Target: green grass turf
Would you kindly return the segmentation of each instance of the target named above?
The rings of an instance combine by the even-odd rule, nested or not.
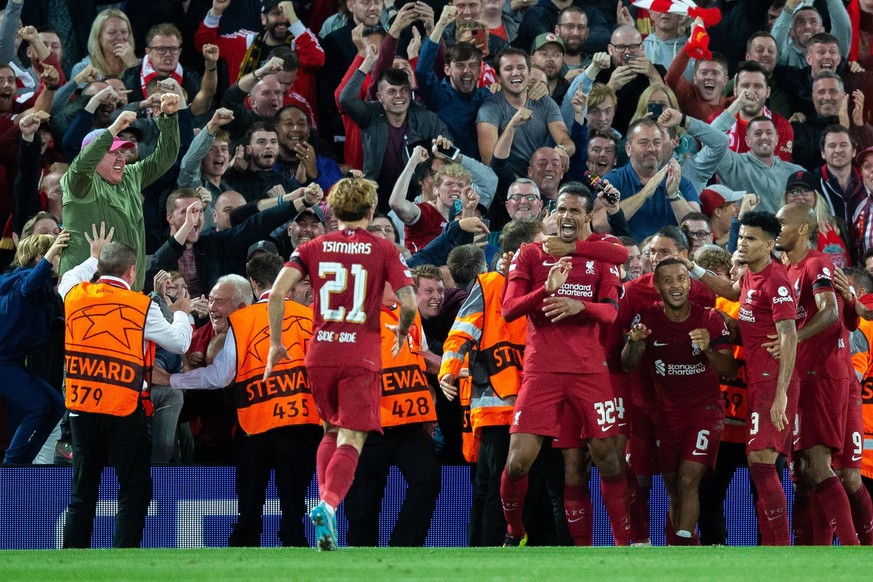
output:
[[[95,550],[11,551],[0,552],[0,580],[46,581],[51,580],[144,580],[165,582],[171,580],[310,580],[331,579],[372,581],[410,579],[479,581],[484,580],[604,580],[629,579],[652,580],[765,580],[769,582],[804,580],[870,580],[873,567],[873,551],[869,548],[657,548],[499,548],[383,549],[341,548],[338,552],[320,553],[314,549]]]

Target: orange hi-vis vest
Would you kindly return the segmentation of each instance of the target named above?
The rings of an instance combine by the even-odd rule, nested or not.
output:
[[[108,283],[83,282],[73,287],[65,297],[65,363],[66,407],[70,410],[121,416],[127,416],[133,413],[141,399],[145,384],[149,379],[155,351],[154,342],[144,342],[144,329],[151,300],[145,295]]]
[[[742,345],[734,345],[733,354],[739,366],[736,378],[720,377],[720,386],[725,402],[725,425],[721,438],[722,442],[739,443],[745,444],[746,440],[747,389],[746,370]],[[717,297],[715,307],[734,318],[738,317],[740,303]]]
[[[383,428],[426,422],[436,421],[436,413],[432,394],[425,375],[426,366],[422,351],[422,330],[420,317],[417,311],[414,321],[409,330],[407,341],[396,357],[391,354],[396,336],[387,326],[397,326],[399,319],[399,306],[393,309],[383,306],[381,312],[382,372],[381,421]]]
[[[873,479],[873,323],[861,318],[858,330],[863,333],[870,348],[867,352],[860,352],[852,355],[852,361],[854,369],[861,377],[862,412],[863,424],[863,447],[861,473],[865,477]]]
[[[285,299],[282,339],[290,357],[273,367],[271,375],[264,382],[263,377],[270,347],[268,304],[264,300],[234,312],[228,318],[234,335],[237,358],[236,365],[236,374],[231,387],[240,425],[247,434],[260,434],[276,428],[307,424],[321,424],[311,392],[310,382],[304,364],[305,352],[312,334],[313,318],[312,310],[291,300]]]
[[[463,356],[474,346],[473,363],[470,372],[472,383],[470,395],[470,419],[474,432],[484,426],[508,426],[512,421],[513,405],[510,399],[517,396],[521,383],[527,325],[525,316],[507,324],[502,315],[502,299],[506,277],[496,271],[478,276],[477,283],[458,315],[444,344],[444,354],[439,376],[450,373],[457,378],[463,365]]]

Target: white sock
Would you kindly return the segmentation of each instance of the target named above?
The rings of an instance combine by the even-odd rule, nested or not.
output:
[[[324,505],[325,507],[332,516],[336,513],[336,508],[333,506],[325,502]],[[690,537],[690,536],[691,535],[687,536]]]
[[[692,534],[690,531],[686,530],[679,530],[677,531],[676,532],[676,536],[680,538],[690,539],[692,538]]]

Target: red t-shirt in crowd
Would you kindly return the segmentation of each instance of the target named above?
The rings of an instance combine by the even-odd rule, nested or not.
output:
[[[448,221],[433,204],[421,202],[416,204],[420,211],[419,219],[413,224],[405,226],[405,245],[409,251],[413,254],[420,251],[429,243],[434,239],[441,234]]]

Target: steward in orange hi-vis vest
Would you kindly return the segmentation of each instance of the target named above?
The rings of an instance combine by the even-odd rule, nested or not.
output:
[[[527,322],[525,316],[508,324],[502,317],[502,300],[505,278],[501,273],[491,272],[479,276],[468,298],[460,310],[444,345],[444,352],[439,376],[449,373],[458,378],[466,355],[470,353],[471,360],[470,373],[472,381],[470,399],[470,419],[474,433],[485,426],[508,426],[512,419],[513,403],[520,387]]]
[[[436,413],[432,393],[425,377],[425,361],[422,355],[422,332],[420,315],[416,313],[414,322],[410,328],[406,343],[397,356],[392,356],[395,335],[385,326],[398,324],[399,306],[394,309],[383,306],[381,312],[382,334],[382,379],[381,420],[383,428],[409,424],[436,421]]]
[[[743,350],[741,345],[733,345],[734,357],[741,366],[735,379],[720,377],[720,385],[725,401],[725,426],[722,435],[722,442],[740,443],[745,444],[746,440],[745,424],[746,418],[747,396],[745,364],[743,358]],[[715,307],[736,319],[739,312],[740,303],[717,297]]]
[[[259,434],[275,428],[304,424],[320,424],[304,362],[305,351],[312,334],[312,310],[286,298],[282,339],[290,357],[274,367],[271,376],[264,381],[263,376],[269,350],[269,322],[266,302],[259,302],[234,312],[229,317],[230,326],[233,330],[236,347],[236,374],[231,387],[240,425],[247,434]]]
[[[143,294],[109,284],[84,282],[72,288],[65,297],[66,393],[66,407],[71,410],[123,416],[133,413],[139,402],[153,362],[155,346],[153,342],[144,342],[144,328],[151,300]]]
[[[873,322],[861,319],[858,330],[867,341],[869,349],[865,352],[861,351],[852,354],[852,362],[856,373],[860,376],[861,386],[863,429],[863,435],[861,467],[861,474],[868,479],[873,479]]]

